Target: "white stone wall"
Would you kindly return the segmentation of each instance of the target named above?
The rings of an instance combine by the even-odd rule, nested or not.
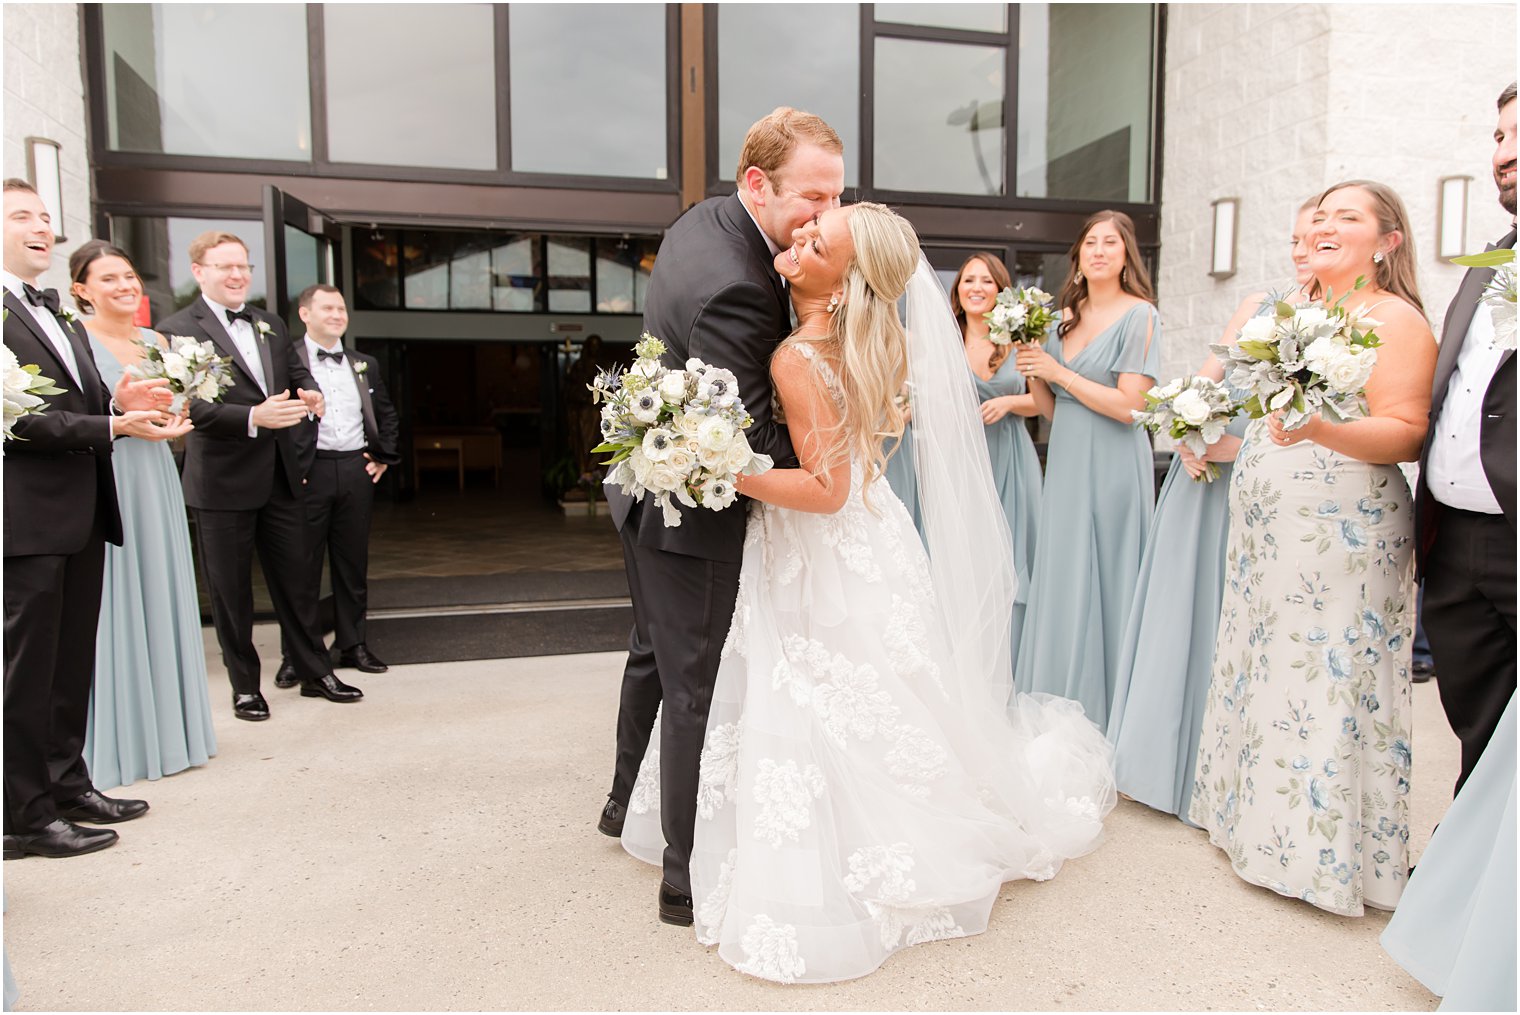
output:
[[[1247,295],[1291,281],[1288,239],[1297,204],[1339,178],[1366,177],[1391,185],[1407,203],[1418,260],[1422,298],[1437,330],[1462,272],[1435,258],[1437,179],[1450,175],[1472,175],[1468,222],[1469,246],[1476,250],[1508,229],[1508,217],[1498,205],[1490,167],[1496,96],[1515,76],[1516,7],[1507,4],[1173,5],[1168,9],[1159,293],[1164,328],[1163,373],[1170,377],[1197,368],[1238,303]],[[1223,196],[1241,199],[1236,276],[1223,280],[1210,278],[1211,202]]]
[[[27,4],[7,3],[3,5],[3,176],[28,178],[25,138],[38,135],[61,143],[63,231],[68,240],[55,246],[52,266],[43,277],[43,283],[67,294],[67,260],[71,251],[91,237],[89,164],[87,156],[84,87],[82,74],[79,6],[72,4]]]

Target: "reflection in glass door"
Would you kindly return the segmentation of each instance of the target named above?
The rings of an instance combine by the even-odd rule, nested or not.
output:
[[[264,194],[264,227],[266,248],[268,252],[266,273],[269,309],[284,319],[293,337],[305,331],[298,319],[296,301],[300,293],[310,285],[321,283],[335,285],[339,274],[339,256],[342,249],[341,230],[336,222],[298,199],[272,186],[266,186]]]

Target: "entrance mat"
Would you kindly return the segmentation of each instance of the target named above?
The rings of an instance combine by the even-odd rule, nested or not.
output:
[[[557,572],[536,571],[497,574],[436,577],[406,577],[370,579],[369,608],[373,610],[418,609],[432,607],[451,607],[505,603],[525,603],[562,600],[625,598],[629,595],[625,572],[621,568],[614,570]]]
[[[372,616],[367,623],[366,641],[369,647],[388,664],[408,664],[627,650],[633,615],[631,607],[617,607],[481,614],[438,614],[422,617],[385,618]]]

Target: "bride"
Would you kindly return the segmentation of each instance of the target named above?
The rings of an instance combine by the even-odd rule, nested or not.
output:
[[[701,763],[692,880],[697,938],[742,972],[781,982],[828,982],[866,975],[903,946],[982,932],[1004,881],[1052,878],[1064,860],[1093,850],[1115,799],[1108,745],[1074,702],[1021,694],[1010,704],[1009,638],[1015,581],[1008,528],[991,477],[978,405],[948,301],[908,222],[881,205],[864,203],[827,212],[798,231],[774,263],[788,284],[799,326],[772,357],[771,374],[801,466],[740,480],[751,504],[737,604],[716,681]],[[925,542],[882,476],[884,440],[902,434],[902,410],[893,401],[905,378],[911,382]],[[661,863],[657,735],[641,768],[623,835],[625,849],[650,863]],[[896,308],[907,291],[907,331]]]

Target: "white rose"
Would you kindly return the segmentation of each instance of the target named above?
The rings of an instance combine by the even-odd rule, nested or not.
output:
[[[649,478],[653,465],[639,448],[635,448],[625,462],[631,466],[635,480],[641,487],[649,487]]]
[[[220,393],[218,384],[215,379],[211,377],[206,377],[198,386],[194,395],[203,401],[210,402],[215,400]]]
[[[697,437],[702,449],[722,452],[726,451],[736,435],[736,429],[731,423],[719,416],[715,416],[705,419],[698,428]]]
[[[688,412],[683,412],[671,419],[670,427],[683,442],[695,438],[700,424],[708,417],[696,413]]]
[[[704,468],[717,472],[725,469],[727,458],[727,450],[708,449],[699,447],[697,454],[697,459]]]
[[[749,464],[753,456],[753,452],[744,434],[740,432],[728,448],[723,459],[723,463],[730,472],[740,472]]]
[[[1240,334],[1240,341],[1272,342],[1276,326],[1275,320],[1269,316],[1258,316],[1250,319],[1242,326]]]
[[[656,491],[674,491],[684,483],[684,475],[672,468],[666,463],[656,463],[651,466],[645,486]]]
[[[1172,407],[1177,416],[1193,428],[1201,427],[1211,414],[1207,401],[1196,391],[1189,389],[1178,394],[1172,401]]]
[[[1159,401],[1164,401],[1172,399],[1178,396],[1183,390],[1184,386],[1183,379],[1179,378],[1172,381],[1158,388],[1153,392],[1153,396]]]
[[[677,444],[670,448],[664,460],[664,464],[685,476],[690,473],[696,461],[695,456],[683,446]]]
[[[1329,387],[1334,391],[1341,394],[1349,394],[1361,391],[1370,378],[1375,359],[1374,355],[1353,353],[1347,350],[1329,365],[1327,371],[1323,374]]]
[[[1322,376],[1326,375],[1330,366],[1342,355],[1345,348],[1331,337],[1315,338],[1303,352],[1303,362],[1311,371]]]
[[[658,360],[650,359],[638,359],[631,366],[629,372],[648,379],[654,378],[661,368]]]
[[[1293,318],[1294,329],[1303,332],[1307,332],[1318,328],[1328,320],[1328,313],[1323,307],[1309,306],[1295,310]]]
[[[658,388],[660,394],[667,402],[677,405],[682,404],[685,400],[687,377],[685,371],[670,371],[660,380]]]
[[[665,461],[676,445],[676,438],[672,431],[664,428],[656,427],[650,429],[645,433],[642,443],[642,449],[646,457],[653,463],[660,463]]]

